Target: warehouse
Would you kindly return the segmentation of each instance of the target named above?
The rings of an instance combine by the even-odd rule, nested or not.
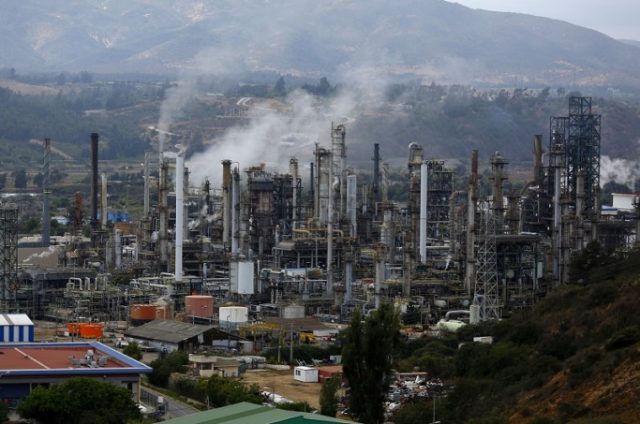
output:
[[[190,352],[201,346],[213,346],[215,340],[224,341],[225,346],[231,340],[237,340],[239,337],[231,335],[219,330],[213,326],[193,324],[170,320],[155,320],[138,327],[130,328],[125,332],[125,336],[144,347],[148,347],[154,350],[162,352],[171,352],[176,350],[180,350]]]
[[[52,384],[61,383],[71,378],[78,377],[96,378],[130,390],[137,402],[139,395],[141,374],[151,373],[151,368],[99,342],[68,342],[66,343],[11,343],[0,345],[0,401],[14,408],[18,401],[25,397],[37,386],[48,386]]]

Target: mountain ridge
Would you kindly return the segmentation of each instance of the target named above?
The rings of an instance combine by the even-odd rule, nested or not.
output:
[[[441,82],[498,85],[554,85],[640,87],[640,48],[614,39],[598,32],[561,21],[522,14],[479,10],[440,0],[403,0],[390,5],[382,0],[337,0],[319,3],[308,0],[284,0],[276,4],[247,0],[187,0],[179,2],[168,0],[75,0],[60,3],[47,0],[27,0],[23,2],[5,4],[0,23],[0,39],[6,47],[0,53],[0,66],[31,70],[44,68],[55,71],[85,70],[101,72],[127,71],[140,72],[243,72],[268,70],[307,76],[330,75],[365,66],[374,67],[394,75],[412,75]]]

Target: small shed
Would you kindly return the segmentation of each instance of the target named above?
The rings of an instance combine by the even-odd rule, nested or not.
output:
[[[318,372],[319,382],[323,382],[328,379],[335,377],[341,381],[342,379],[343,370],[342,365],[332,365],[328,366],[319,367]]]
[[[0,314],[0,343],[17,342],[34,342],[34,324],[26,314]]]
[[[304,382],[308,382],[317,383],[318,381],[318,369],[316,368],[304,366],[298,366],[294,368],[294,379],[298,381]]]

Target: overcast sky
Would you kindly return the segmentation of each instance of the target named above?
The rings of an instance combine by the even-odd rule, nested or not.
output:
[[[449,0],[472,8],[523,13],[557,19],[600,31],[615,38],[640,40],[640,0]]]

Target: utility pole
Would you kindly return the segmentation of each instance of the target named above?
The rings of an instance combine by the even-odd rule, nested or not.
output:
[[[291,322],[290,324],[290,329],[289,333],[290,339],[290,348],[289,363],[292,364],[293,364],[293,335],[292,328],[293,324]]]

